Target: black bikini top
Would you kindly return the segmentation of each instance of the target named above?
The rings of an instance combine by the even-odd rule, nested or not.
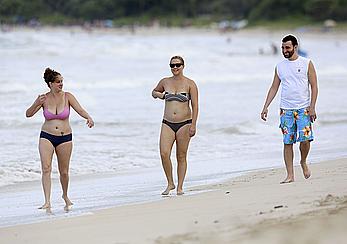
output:
[[[166,92],[165,93],[164,97],[166,101],[171,101],[186,102],[190,100],[191,98],[189,93],[185,93],[185,92],[175,94]]]

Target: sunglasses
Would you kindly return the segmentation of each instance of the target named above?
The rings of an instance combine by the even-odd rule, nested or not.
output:
[[[175,67],[179,68],[184,64],[180,63],[172,63],[174,64],[169,64],[171,68],[175,68]]]

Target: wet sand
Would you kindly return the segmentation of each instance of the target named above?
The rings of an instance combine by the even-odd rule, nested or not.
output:
[[[310,165],[312,173],[311,179],[305,180],[299,167],[295,168],[296,177],[295,182],[288,184],[279,184],[285,175],[284,168],[253,172],[247,174],[220,184],[201,186],[187,190],[185,195],[177,196],[173,193],[161,201],[118,207],[94,212],[88,215],[76,217],[71,217],[38,223],[8,227],[0,229],[1,243],[132,243],[266,243],[331,243],[342,244],[346,237],[345,227],[347,223],[347,159],[339,159]],[[202,190],[208,190],[208,192],[193,194]]]

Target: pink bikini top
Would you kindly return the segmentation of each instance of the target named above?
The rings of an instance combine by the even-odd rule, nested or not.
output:
[[[68,105],[67,104],[64,108],[64,110],[58,114],[54,114],[50,112],[47,108],[45,109],[44,107],[43,112],[43,114],[46,120],[52,120],[56,119],[60,120],[64,120],[68,118],[70,113],[70,110]],[[66,92],[65,94],[65,101],[66,99]]]

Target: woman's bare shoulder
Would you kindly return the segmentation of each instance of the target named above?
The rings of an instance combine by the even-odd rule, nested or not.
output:
[[[69,98],[71,98],[75,96],[70,92],[66,91],[64,92],[66,97]]]
[[[187,77],[185,77],[186,80],[190,86],[196,86],[196,85],[195,81]]]
[[[161,79],[160,83],[163,87],[170,86],[171,80],[172,82],[172,77],[165,77]]]
[[[173,78],[171,77],[165,77],[161,79],[160,82],[165,83],[171,80]]]

